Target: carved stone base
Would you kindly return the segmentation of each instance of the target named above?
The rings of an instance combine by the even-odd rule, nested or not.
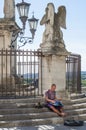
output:
[[[52,54],[57,55],[68,55],[71,53],[67,51],[64,44],[62,43],[58,43],[51,41],[49,42],[41,43],[40,46],[42,51],[44,55],[54,55]]]
[[[57,87],[57,91],[61,91],[63,92],[65,91],[66,81],[66,65],[65,60],[66,62],[66,56],[70,54],[71,53],[67,51],[64,44],[62,43],[58,43],[58,44],[54,42],[45,42],[47,43],[43,43],[39,46],[41,46],[41,50],[43,53],[44,57],[42,59],[42,79],[43,95],[45,91],[51,87],[51,84],[55,83]],[[41,79],[40,81],[41,77],[39,80],[39,84],[41,84]],[[39,78],[41,75],[41,70],[39,74],[40,75]]]
[[[53,42],[44,42],[46,43],[41,43],[40,45],[41,49],[43,52],[50,51],[55,45],[51,43]]]

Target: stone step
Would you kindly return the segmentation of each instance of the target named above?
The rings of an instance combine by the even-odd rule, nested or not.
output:
[[[35,104],[37,103],[3,103],[5,104],[1,103],[0,104],[0,109],[13,109],[26,108],[35,108]],[[82,107],[86,107],[86,103],[83,103],[86,101],[86,97],[85,99],[82,100],[81,98],[81,100],[77,99],[78,100],[74,100],[70,101],[73,103],[71,104],[65,103],[63,102],[65,110],[66,109],[71,109],[75,108],[76,109],[80,107],[81,108]],[[44,106],[44,102],[40,102],[43,104]]]
[[[7,102],[5,103],[0,103],[0,110],[3,109],[13,109],[26,108],[34,108],[35,106],[35,102],[33,103],[31,102],[27,103],[29,102],[22,103],[20,102],[18,103],[19,102],[15,103],[10,102],[12,103]],[[86,105],[86,103],[82,103],[85,102],[86,98],[82,99],[84,100],[81,99],[71,100],[72,104],[70,104],[63,102],[65,110],[66,109],[76,109],[80,107],[80,108],[83,107],[83,109]],[[44,104],[44,102],[41,103]],[[43,102],[43,99],[42,100]],[[27,100],[26,99],[26,101],[27,101]],[[36,99],[36,101],[37,101],[37,100]]]
[[[44,97],[40,97],[40,96],[35,98],[25,98],[24,100],[22,97],[21,99],[0,99],[0,104],[5,104],[6,103],[7,104],[7,103],[12,103],[12,104],[15,104],[15,103],[37,103],[37,102],[44,102]],[[86,101],[86,96],[84,96],[85,94],[80,94],[80,95],[72,96],[72,100],[71,100],[72,102],[70,102],[70,99],[65,100],[63,99],[63,102],[64,104],[71,104],[71,103],[75,103],[77,100],[78,102],[83,102]],[[82,95],[80,96],[80,95]],[[82,97],[82,98],[81,98]]]
[[[37,103],[3,103],[5,104],[0,104],[0,109],[12,109],[25,108],[35,108],[35,107]],[[44,102],[40,102],[42,103],[42,106],[44,106]]]
[[[73,99],[80,99],[86,97],[85,93],[77,94],[79,93],[72,93],[74,94],[70,94],[70,98]]]
[[[86,108],[83,108],[81,109],[69,110],[67,110],[65,111],[69,114],[68,115],[72,116],[73,115],[77,115],[78,116],[80,114],[86,114]]]
[[[37,119],[23,120],[9,121],[0,121],[0,128],[4,128],[17,127],[29,126],[42,125],[55,124],[63,123],[63,118],[59,117],[54,117],[50,118],[45,118],[43,119],[39,118],[41,119]]]
[[[41,119],[46,118],[50,118],[59,116],[55,113],[50,111],[49,111],[45,112],[43,112],[37,113],[38,112],[32,113],[28,113],[24,114],[26,113],[22,114],[23,113],[19,114],[2,114],[4,113],[0,114],[0,121],[7,121],[11,120],[9,121],[18,120],[23,120],[34,119],[38,119],[43,118]],[[69,114],[68,115],[72,116],[73,115],[77,115],[78,116],[80,114],[86,114],[86,108],[82,109],[71,110],[65,111]]]
[[[41,98],[34,99],[36,98],[31,99],[33,100],[29,99],[11,99],[7,100],[9,99],[5,100],[7,99],[4,100],[0,99],[0,108],[15,108],[28,107],[33,107],[36,103],[40,102],[44,104],[44,98],[39,99]],[[70,101],[71,100],[63,100],[64,107],[66,105],[80,104],[86,102],[86,97],[79,99],[74,99]]]
[[[3,103],[1,104],[8,103],[13,103],[11,104],[20,103],[34,103],[43,101],[44,103],[44,98],[42,97],[35,97],[37,98],[33,97],[35,98],[28,98],[14,99],[0,99],[0,104]]]
[[[17,103],[10,102],[12,103],[8,102],[4,103],[0,103],[0,109],[7,108],[5,109],[10,108],[30,108],[35,107],[35,104],[38,103],[38,100],[37,100],[33,102],[29,101],[31,102],[23,102],[25,103],[18,102],[20,103],[16,102]],[[66,104],[71,105],[71,103],[63,101],[63,104],[66,105]],[[44,100],[41,101],[40,99],[41,104],[44,105]]]
[[[17,108],[8,109],[10,108],[6,109],[0,109],[0,114],[4,113],[3,114],[3,115],[8,114],[22,114],[20,113],[24,114],[31,113],[35,113],[48,112],[49,110],[50,109],[43,107],[45,108],[40,109],[34,108],[19,108],[15,109]]]
[[[13,121],[18,120],[24,120],[37,119],[49,118],[53,117],[57,117],[58,115],[56,113],[52,112],[45,112],[41,113],[35,113],[21,114],[16,114],[2,115],[4,114],[0,115],[0,121],[12,121],[15,120]]]
[[[53,124],[51,125],[60,124],[62,123],[63,125],[64,121],[64,120],[68,119],[72,119],[85,121],[86,119],[86,114],[80,114],[82,115],[77,115],[79,116],[75,115],[70,118],[71,117],[67,117],[63,119],[62,117],[58,117],[46,118],[42,119],[41,118],[39,119],[22,120],[10,121],[0,121],[0,128],[5,128],[16,127],[20,127],[21,125],[21,127],[25,126],[29,126],[42,125],[46,125]]]
[[[0,104],[4,104],[11,103],[9,104],[22,103],[31,103],[44,102],[45,100],[45,98],[43,97],[40,97],[36,98],[28,98],[22,99],[24,98],[18,99],[0,99]],[[67,104],[67,103],[70,104],[70,99],[63,99],[62,101]]]
[[[85,103],[86,101],[86,97],[78,99],[74,99],[70,101],[72,104],[76,104]]]
[[[10,102],[11,100],[11,102],[10,103],[8,99],[7,102],[2,103],[1,101],[0,105],[0,109],[13,109],[26,108],[34,108],[36,103],[39,101],[41,101],[42,104],[44,104],[44,99],[38,100],[40,99],[36,100],[38,99],[33,100],[33,102],[28,102],[30,103],[26,102],[29,101],[27,99],[23,101],[26,101],[22,103],[23,102],[18,102],[18,101],[22,101],[18,99],[18,100],[17,99],[15,103],[14,100],[15,99],[11,99]],[[81,107],[85,107],[86,105],[84,102],[86,101],[86,98],[82,98],[84,99],[79,99],[71,100],[69,104],[69,100],[68,102],[63,101],[64,107],[66,109],[74,109],[75,108],[76,109],[80,107],[81,109]],[[30,99],[29,99],[30,101],[32,100]],[[12,100],[13,100],[13,103],[12,101]]]
[[[3,114],[3,115],[6,114],[19,114],[23,113],[22,114],[30,113],[34,113],[37,112],[35,113],[48,112],[49,110],[49,109],[45,107],[41,108],[37,109],[39,108],[32,107],[32,109],[30,105],[30,107],[15,107],[17,108],[10,106],[12,107],[8,108],[4,107],[0,108],[0,114],[4,113]],[[86,103],[79,103],[81,104],[68,105],[64,106],[64,110],[74,110],[82,108],[86,108]]]
[[[81,104],[76,104],[68,105],[64,106],[64,109],[66,110],[70,110],[73,109],[71,110],[75,109],[86,108],[86,103],[79,103]]]
[[[11,106],[11,108],[5,108],[5,107],[0,109],[0,114],[3,114],[1,113],[6,114],[18,114],[19,112],[19,114],[23,113],[21,114],[26,113],[34,113],[37,112],[35,113],[48,112],[49,110],[49,109],[45,107],[39,109],[37,108],[31,107],[33,108],[27,107],[25,107],[21,108],[23,107],[15,108]],[[64,110],[66,111],[67,110],[74,110],[84,108],[86,108],[86,103],[82,103],[80,104],[68,105],[64,106]]]
[[[28,98],[24,99],[0,99],[0,105],[6,104],[10,105],[8,104],[21,104],[28,103],[32,103],[45,102],[45,99],[43,98]],[[63,103],[66,104],[70,104],[71,103],[70,100],[63,100]]]
[[[37,103],[33,103],[32,102],[28,103],[8,103],[0,104],[0,109],[6,108],[4,109],[11,108],[17,108],[15,109],[20,108],[31,108],[35,107],[35,104]],[[44,102],[40,102],[43,104],[44,104]]]

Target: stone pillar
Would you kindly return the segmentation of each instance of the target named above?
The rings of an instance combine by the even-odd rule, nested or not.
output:
[[[0,20],[0,42],[2,42],[2,44],[0,44],[0,49],[10,49],[9,46],[11,46],[11,42],[13,46],[14,44],[14,47],[12,48],[16,49],[17,45],[17,41],[16,43],[18,33],[20,32],[20,28],[19,27],[16,23],[16,22],[10,19],[8,19],[4,18],[6,19],[2,18]]]
[[[3,10],[4,14],[4,18],[10,18],[11,20],[15,20],[15,0],[4,0],[4,6]]]
[[[3,18],[1,19],[0,20],[0,50],[3,50],[1,49],[6,50],[7,49],[8,50],[12,49],[12,50],[15,49],[16,49],[17,44],[17,40],[16,42],[17,39],[15,39],[17,34],[19,34],[16,32],[19,32],[19,28],[20,29],[16,23],[15,21],[8,19],[4,18],[6,19]],[[15,72],[15,69],[16,65],[15,67],[16,61],[15,56],[10,57],[10,56],[11,55],[7,56],[7,60],[6,61],[6,56],[3,56],[3,60],[2,62],[0,58],[0,64],[1,62],[0,67],[3,63],[3,69],[2,67],[3,70],[3,75],[5,78],[7,72],[7,75],[9,75]],[[11,46],[11,42],[13,46],[14,45],[13,49],[12,47]],[[0,75],[2,72],[1,73],[2,70],[0,69]],[[10,63],[11,61],[11,65],[10,67]]]
[[[51,43],[47,45],[52,45],[50,46],[44,46],[47,44],[41,44],[40,47],[41,45],[41,50],[43,54],[42,61],[42,84],[43,94],[44,94],[46,90],[50,88],[52,83],[56,84],[57,88],[57,91],[61,92],[65,92],[66,82],[66,56],[70,53],[63,47],[57,47],[59,46],[52,47],[53,43],[51,44]]]

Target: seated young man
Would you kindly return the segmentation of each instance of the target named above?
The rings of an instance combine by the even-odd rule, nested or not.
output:
[[[63,104],[61,102],[62,99],[60,97],[59,100],[56,96],[56,91],[55,93],[56,86],[57,85],[53,84],[51,85],[51,89],[49,89],[49,90],[45,92],[45,98],[46,106],[52,110],[54,112],[58,114],[58,115],[63,117],[66,116],[66,113],[63,112]]]

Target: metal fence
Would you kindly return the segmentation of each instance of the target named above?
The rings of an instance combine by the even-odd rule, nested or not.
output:
[[[76,54],[72,54],[66,58],[66,89],[71,93],[81,93],[81,56]]]
[[[0,98],[15,98],[30,97],[35,96],[42,95],[42,56],[43,56],[41,51],[36,51],[12,50],[2,50],[4,49],[0,50]],[[76,55],[72,54],[66,58],[66,71],[66,89],[70,92],[81,92],[81,57],[80,55]]]
[[[42,86],[40,83],[40,89],[39,86],[39,65],[41,69],[41,67],[42,55],[43,54],[39,51],[32,51],[12,50],[0,50],[0,97],[7,98],[11,98],[23,97],[34,96],[42,94]],[[41,73],[40,78],[41,80],[41,77],[42,73]]]

